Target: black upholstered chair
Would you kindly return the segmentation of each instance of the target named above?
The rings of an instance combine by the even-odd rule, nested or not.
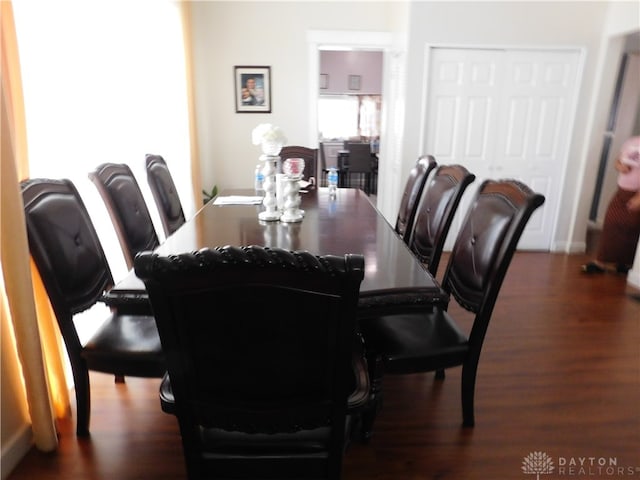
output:
[[[176,415],[179,424],[188,477],[192,479],[256,479],[340,479],[343,455],[357,408],[367,403],[369,386],[366,367],[356,332],[356,310],[360,286],[364,273],[364,259],[361,255],[325,256],[260,247],[228,247],[166,257],[148,252],[139,254],[135,260],[135,273],[145,282],[168,363],[168,375],[162,383],[160,398],[163,411]]]
[[[66,347],[73,375],[77,409],[77,435],[89,434],[90,404],[89,370],[116,374],[116,381],[124,381],[124,376],[151,377],[161,378],[166,371],[164,358],[155,321],[152,316],[139,316],[123,315],[113,312],[105,319],[103,324],[85,343],[81,343],[76,327],[76,314],[88,309],[98,302],[102,294],[113,286],[113,279],[102,246],[83,202],[74,185],[68,180],[30,179],[21,183],[28,238],[31,255],[38,269],[52,306]]]
[[[412,230],[416,209],[428,177],[430,173],[437,165],[435,158],[430,155],[424,155],[419,157],[415,165],[411,170],[405,185],[398,212],[394,229],[407,244]]]
[[[344,151],[349,152],[346,161],[346,165],[343,165],[344,175],[347,176],[346,182],[347,186],[351,186],[353,178],[356,178],[360,187],[369,195],[372,191],[373,187],[372,178],[375,157],[372,155],[370,143],[344,141]]]
[[[465,167],[458,165],[440,165],[427,181],[419,201],[408,242],[408,246],[420,261],[426,265],[432,275],[436,276],[446,238],[461,199],[466,189],[475,179],[475,175],[471,174]]]
[[[89,173],[89,177],[96,186],[106,206],[118,237],[128,269],[133,268],[133,261],[137,252],[155,249],[159,244],[159,240],[145,200],[135,177],[129,166],[125,164],[105,163]]]
[[[522,232],[532,214],[544,201],[544,197],[516,180],[485,180],[477,191],[458,234],[445,271],[442,286],[460,306],[474,314],[473,324],[468,334],[445,309],[434,307],[433,311],[390,315],[360,320],[360,326],[365,343],[373,388],[371,406],[367,410],[363,428],[365,440],[371,436],[374,418],[382,400],[382,374],[406,374],[435,371],[436,377],[442,379],[446,368],[462,366],[461,390],[463,425],[469,427],[474,425],[474,395],[478,362],[495,303]]]
[[[303,179],[307,181],[312,177],[315,179],[316,185],[319,180],[317,171],[318,161],[318,148],[313,149],[308,147],[293,145],[289,146],[284,146],[279,154],[281,163],[290,158],[302,158],[305,163],[303,174]]]
[[[321,177],[319,186],[327,186],[327,174],[330,168],[334,168],[340,171],[341,169],[341,163],[340,158],[344,150],[344,141],[326,141],[324,142],[320,142],[319,146],[320,168],[320,173]],[[339,183],[343,183],[342,176]]]
[[[148,183],[159,212],[165,235],[167,237],[181,226],[186,221],[181,202],[170,172],[166,163],[163,157],[159,155],[147,154],[145,160]]]

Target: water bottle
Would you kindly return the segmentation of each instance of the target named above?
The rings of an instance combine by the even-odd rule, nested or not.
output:
[[[254,185],[256,192],[262,192],[264,189],[263,185],[264,181],[264,176],[262,170],[262,165],[258,164],[256,167]]]
[[[329,192],[331,196],[335,196],[336,194],[338,183],[338,173],[336,168],[332,166],[329,170],[327,180],[328,178],[328,182]]]

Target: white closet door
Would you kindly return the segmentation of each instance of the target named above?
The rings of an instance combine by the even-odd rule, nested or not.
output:
[[[468,190],[460,205],[447,245],[449,249],[474,190],[485,178],[517,178],[546,196],[545,204],[532,217],[519,244],[520,249],[548,250],[551,244],[560,194],[559,190],[564,175],[574,110],[577,69],[579,55],[577,51],[555,51],[435,48],[431,50],[426,117],[425,152],[433,154],[439,164],[461,163],[477,176],[476,181]]]

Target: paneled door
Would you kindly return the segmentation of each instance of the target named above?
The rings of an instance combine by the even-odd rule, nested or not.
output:
[[[446,245],[450,247],[475,189],[484,178],[517,178],[546,196],[545,204],[537,210],[527,226],[519,244],[519,249],[536,250],[550,250],[567,160],[567,155],[575,113],[575,103],[577,95],[577,76],[580,54],[579,50],[525,50],[432,48],[429,55],[429,70],[426,112],[426,126],[423,151],[435,156],[439,164],[458,163],[468,168],[477,178],[463,198]]]

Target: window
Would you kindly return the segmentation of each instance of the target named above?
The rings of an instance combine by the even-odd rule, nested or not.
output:
[[[365,139],[378,138],[380,129],[380,113],[381,97],[377,95],[320,95],[318,102],[318,120],[319,136],[321,140],[332,139],[367,138]]]
[[[186,77],[179,4],[171,1],[140,0],[135,2],[41,2],[36,9],[28,2],[14,2],[16,32],[19,45],[27,124],[30,173],[32,177],[70,178],[78,189],[93,219],[116,281],[127,272],[115,233],[96,189],[87,176],[89,171],[104,162],[127,163],[132,169],[144,194],[155,222],[160,223],[146,179],[145,153],[161,154],[170,164],[182,167],[172,169],[186,214],[194,209],[191,184]],[[159,34],[141,35],[141,28],[146,26]]]
[[[332,96],[320,96],[318,103],[318,122],[320,138],[325,139],[337,139],[353,137],[358,135],[358,114],[359,104],[357,96],[344,95]]]

